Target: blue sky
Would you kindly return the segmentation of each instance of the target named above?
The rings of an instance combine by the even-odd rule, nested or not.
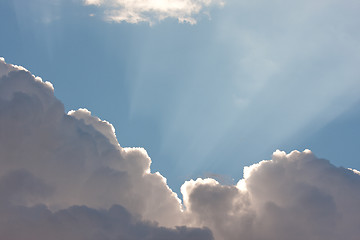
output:
[[[152,23],[113,22],[104,20],[107,6],[87,6],[80,0],[47,1],[3,0],[0,4],[0,54],[7,62],[24,66],[34,74],[54,84],[56,96],[64,103],[66,111],[85,107],[95,115],[112,123],[115,127],[119,143],[123,146],[140,146],[145,148],[152,159],[152,170],[161,172],[168,180],[170,186],[176,192],[184,181],[196,177],[218,174],[225,182],[241,178],[243,166],[249,165],[263,159],[270,159],[273,151],[280,149],[285,151],[311,149],[317,157],[329,159],[335,165],[360,169],[358,154],[360,130],[359,122],[360,118],[360,64],[359,5],[356,1],[281,1],[239,1],[229,0],[222,6],[215,4],[197,14],[191,14],[197,24],[181,23],[173,16],[160,21],[154,16]]]

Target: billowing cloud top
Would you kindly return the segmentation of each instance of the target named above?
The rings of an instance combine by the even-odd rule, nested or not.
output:
[[[55,98],[52,86],[33,75],[24,68],[8,64],[1,58],[0,63],[0,220],[0,234],[4,240],[15,239],[166,239],[212,239],[212,233],[207,229],[194,229],[183,227],[168,229],[157,225],[172,227],[182,224],[182,207],[176,194],[172,192],[166,183],[166,179],[158,173],[150,173],[150,159],[145,150],[141,148],[122,148],[117,142],[113,126],[109,123],[91,115],[85,108],[65,114],[63,104]]]
[[[150,173],[151,160],[143,148],[122,148],[118,143],[113,126],[108,122],[99,119],[85,109],[64,113],[63,104],[55,98],[53,86],[34,76],[24,68],[5,63],[4,59],[0,58],[0,234],[3,240],[22,239],[77,239],[171,239],[264,240],[337,239],[357,240],[360,233],[358,225],[360,221],[360,171],[333,166],[329,161],[316,158],[309,149],[302,152],[294,151],[289,154],[279,151],[275,152],[271,160],[264,161],[245,168],[243,178],[235,185],[223,185],[212,179],[201,179],[186,181],[182,187],[183,204],[167,185],[166,180],[160,173]]]
[[[85,5],[94,5],[104,7],[105,11],[106,19],[110,21],[121,22],[123,21],[131,23],[146,22],[152,23],[167,18],[173,18],[178,19],[179,22],[187,22],[191,24],[196,23],[195,15],[205,11],[212,5],[223,5],[222,0],[130,0],[132,1],[124,0],[84,0]]]
[[[326,160],[316,158],[309,149],[302,152],[294,151],[289,154],[279,151],[274,152],[272,160],[261,162],[245,169],[243,179],[235,186],[224,186],[211,179],[202,179],[188,181],[181,187],[184,195],[184,202],[191,214],[191,219],[198,224],[206,225],[212,229],[215,235],[215,239],[232,240],[238,239],[273,240],[332,239],[358,239],[360,232],[357,226],[360,220],[360,187],[360,179],[356,171],[348,169],[335,167]]]

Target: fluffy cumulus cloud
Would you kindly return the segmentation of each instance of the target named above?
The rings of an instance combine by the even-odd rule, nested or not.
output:
[[[44,82],[23,68],[5,63],[4,59],[0,59],[0,217],[0,234],[3,239],[57,239],[99,239],[212,239],[212,233],[207,229],[194,229],[182,227],[168,229],[166,227],[182,226],[182,207],[176,194],[171,191],[162,175],[150,172],[150,159],[145,150],[141,148],[123,148],[118,144],[112,125],[93,116],[89,111],[82,109],[65,114],[63,104],[54,97],[54,90],[51,84]]]
[[[207,226],[214,231],[215,239],[231,240],[236,239],[252,240],[321,239],[335,240],[340,239],[349,239],[354,240],[359,238],[360,232],[358,225],[360,221],[360,177],[357,171],[335,167],[326,160],[316,158],[309,149],[302,152],[294,151],[289,154],[279,151],[274,152],[272,160],[260,162],[244,169],[244,178],[235,186],[224,186],[211,179],[201,179],[186,182],[182,187],[185,203],[190,213],[190,219],[196,224]]]
[[[104,8],[106,19],[110,21],[121,22],[123,21],[131,23],[146,22],[152,23],[167,18],[173,18],[178,19],[179,22],[187,22],[192,24],[196,23],[195,16],[200,13],[205,13],[212,5],[223,5],[222,0],[129,0],[84,0],[85,5],[94,5]]]
[[[302,152],[294,151],[289,154],[279,151],[274,152],[272,159],[258,163],[244,169],[244,177],[235,185],[223,185],[212,179],[201,179],[186,181],[182,187],[183,203],[166,184],[166,179],[159,173],[152,173],[150,169],[151,160],[143,148],[124,148],[119,145],[112,125],[94,116],[85,108],[65,113],[62,103],[54,97],[53,86],[21,67],[8,64],[1,57],[0,65],[0,235],[3,240],[22,239],[135,239],[180,239],[255,240],[322,239],[335,240],[339,239],[356,240],[360,234],[358,224],[360,220],[360,171],[333,166],[328,160],[318,159],[308,150]]]

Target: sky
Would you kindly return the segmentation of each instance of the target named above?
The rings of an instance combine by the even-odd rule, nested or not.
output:
[[[55,85],[55,95],[64,103],[66,111],[86,108],[114,125],[121,146],[143,146],[154,160],[153,169],[166,175],[172,188],[178,191],[184,180],[197,177],[218,174],[229,180],[238,180],[243,167],[263,159],[268,159],[276,149],[288,151],[310,149],[318,156],[328,159],[339,166],[360,168],[356,157],[359,128],[356,120],[360,117],[359,107],[360,86],[358,65],[360,56],[358,24],[359,4],[355,1],[300,1],[289,4],[284,1],[194,1],[201,9],[196,11],[186,5],[192,1],[163,1],[175,4],[183,3],[184,12],[168,9],[150,12],[141,17],[126,19],[120,22],[110,20],[118,9],[142,12],[132,5],[112,9],[111,1],[77,1],[73,0],[53,1],[41,1],[4,0],[1,4],[1,55],[10,63],[21,65]]]
[[[68,239],[112,239],[121,238],[144,239],[145,235],[152,239],[236,239],[241,235],[245,239],[330,239],[356,239],[359,233],[355,223],[359,221],[359,174],[360,164],[358,154],[360,130],[360,67],[359,3],[355,1],[310,1],[258,0],[254,1],[240,0],[166,0],[160,1],[82,0],[1,0],[0,5],[0,92],[1,152],[0,191],[4,197],[0,198],[0,211],[18,223],[14,228],[7,220],[0,231],[11,239],[19,239],[32,228],[34,240],[68,232]],[[38,227],[46,222],[48,231]],[[28,219],[32,219],[32,227],[28,227]],[[89,232],[76,229],[94,229]]]

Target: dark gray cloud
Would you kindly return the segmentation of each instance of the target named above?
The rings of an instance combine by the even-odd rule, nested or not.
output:
[[[25,239],[32,240],[47,239],[90,240],[97,240],[101,239],[108,240],[131,239],[166,240],[170,239],[179,240],[194,240],[213,239],[210,229],[206,229],[182,227],[170,228],[161,227],[155,222],[144,221],[132,215],[123,207],[119,205],[115,205],[107,210],[98,210],[84,206],[73,206],[69,208],[53,212],[48,209],[43,205],[38,205],[33,207],[15,206],[4,208],[2,205],[0,209],[1,217],[0,231],[2,239],[11,240]]]

